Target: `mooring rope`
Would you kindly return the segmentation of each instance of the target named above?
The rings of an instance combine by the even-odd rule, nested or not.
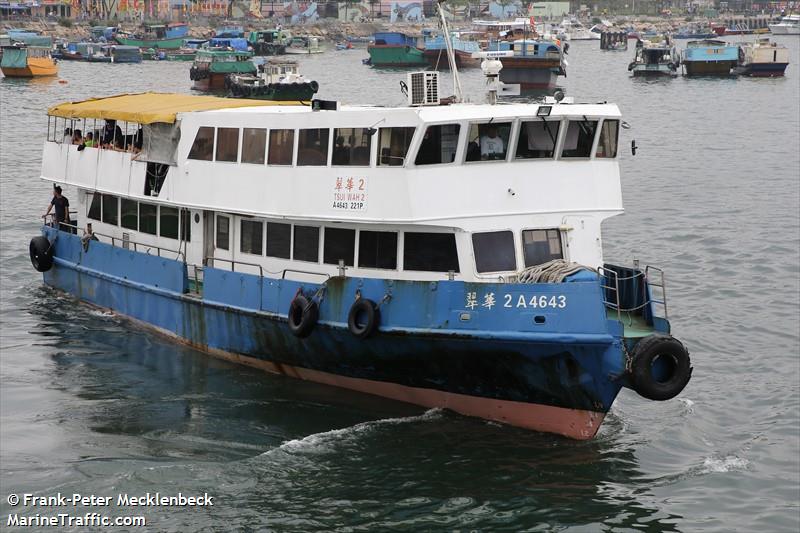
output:
[[[558,283],[563,282],[565,278],[582,270],[586,270],[596,272],[596,270],[586,266],[575,263],[570,263],[562,259],[556,259],[545,263],[529,267],[521,271],[518,275],[518,283],[526,284],[535,283]]]

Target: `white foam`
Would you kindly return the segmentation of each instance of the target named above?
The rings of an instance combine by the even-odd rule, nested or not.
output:
[[[750,464],[747,459],[731,455],[725,457],[721,458],[710,457],[705,459],[703,465],[702,473],[723,473],[738,470],[745,470]]]
[[[690,399],[686,398],[678,398],[678,401],[682,403],[684,406],[684,413],[687,414],[692,414],[694,411],[693,405],[694,407],[695,403],[695,402]]]
[[[355,436],[359,436],[372,431],[382,426],[390,426],[431,420],[441,416],[443,409],[439,408],[432,408],[420,415],[405,417],[381,419],[359,423],[352,426],[309,435],[301,439],[295,439],[284,442],[278,448],[267,451],[264,455],[280,450],[287,452],[319,452],[324,451],[332,444],[346,442]]]

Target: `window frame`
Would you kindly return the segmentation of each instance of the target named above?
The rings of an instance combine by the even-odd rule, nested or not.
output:
[[[263,127],[248,127],[246,126],[241,128],[240,139],[239,162],[242,164],[258,166],[267,166],[267,155],[269,140],[269,128]],[[244,161],[243,157],[244,155],[245,135],[245,130],[263,130],[265,135],[264,141],[263,154],[262,152],[263,160],[262,164],[248,161]]]
[[[291,256],[291,261],[298,261],[310,264],[321,264],[323,242],[324,242],[324,225],[302,224],[292,224]],[[295,257],[296,251],[296,227],[309,228],[315,228],[317,231],[317,247],[316,260],[312,261],[304,259],[299,259]]]
[[[409,233],[434,234],[441,234],[453,236],[453,243],[455,247],[455,253],[458,269],[453,271],[456,274],[461,274],[461,264],[458,243],[458,239],[455,232],[439,231],[425,231],[403,230],[402,232],[402,246],[399,252],[402,252],[402,256],[398,258],[398,263],[402,258],[402,272],[419,272],[439,274],[443,273],[447,273],[451,270],[427,270],[411,269],[406,266],[406,252],[407,248],[406,238]]]
[[[187,161],[213,162],[216,154],[216,150],[217,130],[216,126],[204,126],[202,125],[198,127],[194,137],[189,145],[189,150],[187,151],[186,160]],[[201,129],[208,128],[212,129],[211,155],[211,159],[199,159],[190,157],[194,144]]]
[[[528,122],[542,121],[542,117],[521,117],[517,122],[516,134],[514,140],[514,155],[509,161],[513,163],[522,162],[545,161],[553,161],[561,159],[562,138],[565,134],[564,123],[570,121],[561,116],[555,117],[551,120],[549,116],[543,119],[549,123],[558,125],[558,130],[555,136],[555,141],[553,149],[553,154],[551,157],[535,158],[517,158],[516,155],[520,138],[522,134],[523,125]],[[581,158],[566,158],[569,159],[583,159]]]
[[[517,125],[519,121],[513,118],[503,118],[499,119],[491,119],[469,120],[461,125],[466,127],[466,132],[464,140],[465,145],[462,147],[462,156],[460,162],[462,164],[472,165],[478,163],[495,163],[508,162],[511,154],[511,147],[514,146],[514,153],[516,156],[516,144],[511,143],[516,140],[515,134],[517,129]],[[468,151],[467,146],[469,142],[469,131],[473,125],[500,124],[506,124],[510,125],[509,133],[505,153],[505,158],[503,159],[468,161],[466,159]]]
[[[367,133],[367,136],[369,140],[368,149],[368,162],[364,165],[357,165],[350,162],[346,165],[340,164],[334,164],[333,157],[335,147],[335,143],[337,136],[337,132],[344,129],[355,130],[363,130],[365,133],[370,131],[370,127],[351,126],[353,127],[331,127],[330,137],[329,162],[329,166],[337,168],[346,168],[350,167],[355,168],[368,168],[373,166],[373,146],[374,144],[373,139],[377,133],[377,131],[371,135]],[[352,160],[352,152],[354,148],[350,146],[349,151]]]
[[[295,165],[297,153],[298,139],[297,128],[269,128],[267,140],[266,166],[284,167],[284,168],[296,166]],[[292,131],[292,151],[290,161],[289,163],[270,163],[271,145],[271,136],[274,131]]]
[[[214,219],[214,249],[224,250],[227,253],[231,253],[230,247],[231,249],[232,227],[232,217],[226,214],[216,213]],[[219,240],[218,241],[219,233],[219,218],[225,218],[227,222],[227,239],[226,248],[218,246]]]
[[[215,128],[213,161],[216,163],[236,164],[240,163],[242,144],[242,128],[237,127],[219,126]],[[237,144],[235,160],[232,161],[228,160],[217,160],[217,154],[219,143],[219,129],[234,130],[237,132]]]
[[[520,272],[520,257],[519,252],[522,244],[518,245],[514,228],[506,228],[470,232],[470,236],[469,240],[471,247],[471,254],[476,277],[489,277],[496,278],[498,274],[502,274],[512,272]],[[506,233],[510,233],[512,238],[512,247],[514,251],[514,270],[478,271],[478,261],[475,247],[474,236],[479,234],[494,233]],[[520,231],[520,240],[522,234]]]
[[[163,238],[180,241],[181,234],[180,230],[181,214],[181,208],[163,204],[158,204],[157,215],[158,222],[157,227],[157,235],[159,238]],[[175,237],[164,235],[162,233],[162,226],[161,222],[162,218],[162,209],[168,209],[176,211],[176,226],[175,224],[176,233]]]
[[[265,247],[265,220],[260,218],[252,217],[238,217],[239,227],[238,252],[249,256],[260,257],[264,257]],[[257,223],[261,225],[260,253],[256,253],[244,251],[242,247],[242,240],[245,232],[243,230],[242,226],[244,222],[251,223]]]
[[[603,117],[588,116],[581,116],[573,115],[562,117],[562,121],[566,124],[562,125],[563,133],[560,134],[559,143],[557,147],[558,153],[558,159],[564,161],[587,161],[595,158],[595,153],[600,131],[600,127]],[[567,138],[570,123],[573,122],[579,123],[584,121],[584,117],[586,121],[596,123],[592,142],[590,146],[590,151],[588,156],[564,156],[563,153]]]
[[[464,127],[464,121],[441,121],[424,123],[414,132],[417,136],[417,131],[421,131],[418,138],[412,138],[412,142],[409,148],[409,152],[413,150],[413,158],[410,162],[411,166],[415,168],[437,168],[448,165],[461,165],[465,156],[464,146],[467,128]],[[456,142],[456,150],[452,162],[424,164],[420,165],[416,163],[425,133],[428,128],[449,125],[457,125],[459,128],[458,138]],[[410,159],[406,156],[406,160]]]
[[[603,117],[602,119],[598,119],[598,132],[595,139],[592,152],[592,158],[600,160],[617,160],[620,152],[620,131],[622,128],[622,120],[618,117]],[[602,135],[604,126],[607,121],[613,121],[617,123],[616,129],[615,152],[614,157],[604,156],[597,156],[597,150],[600,145],[600,139]]]
[[[355,264],[357,269],[363,269],[385,271],[399,271],[401,267],[401,235],[404,231],[392,230],[387,230],[365,229],[358,228],[356,238],[356,245]],[[394,262],[395,264],[393,268],[388,268],[373,266],[361,266],[361,250],[362,234],[363,232],[374,233],[389,233],[395,235],[395,249]]]
[[[524,227],[519,230],[519,251],[518,265],[521,260],[521,269],[529,268],[526,262],[524,239],[524,231],[545,231],[552,230],[558,232],[562,255],[562,259],[568,262],[570,261],[568,250],[569,250],[567,236],[567,232],[557,226],[555,227],[548,227],[544,228],[540,227]]]
[[[419,129],[419,124],[407,126],[397,125],[380,127],[376,133],[378,137],[373,150],[375,152],[374,167],[391,168],[406,168],[409,163],[409,155],[414,148]],[[383,130],[398,129],[400,128],[409,129],[409,128],[413,130],[412,135],[405,153],[402,157],[402,164],[398,165],[385,164],[381,164],[381,135]],[[391,138],[389,141],[390,146],[388,147],[391,151]],[[386,157],[399,157],[390,155]]]
[[[322,252],[321,256],[322,260],[322,264],[338,266],[338,259],[345,259],[345,266],[349,268],[354,268],[357,263],[358,239],[358,234],[359,232],[357,228],[332,226],[325,226],[325,229],[322,233]],[[330,262],[326,260],[327,242],[329,229],[335,233],[340,231],[345,232],[352,232],[352,243],[353,249],[351,258],[337,258],[336,262]],[[352,263],[348,263],[348,259],[350,259]]]
[[[298,167],[331,167],[332,148],[331,144],[332,140],[332,127],[320,127],[316,128],[310,127],[308,128],[297,128],[295,133],[296,141],[296,148],[293,160],[293,166]],[[317,130],[321,132],[323,131],[327,132],[325,162],[321,164],[311,164],[305,163],[301,165],[299,162],[300,136],[302,131]],[[319,144],[322,148],[322,143]]]
[[[159,204],[155,203],[147,202],[143,202],[139,201],[138,212],[139,216],[138,223],[139,227],[138,232],[146,235],[150,235],[155,237],[159,237],[160,214],[159,213]],[[155,207],[155,227],[153,232],[147,231],[142,229],[142,205],[146,205],[148,207]]]

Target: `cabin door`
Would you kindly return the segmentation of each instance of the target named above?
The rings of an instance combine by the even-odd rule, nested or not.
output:
[[[209,258],[218,259],[218,261],[208,260],[208,266],[225,270],[231,270],[233,257],[232,251],[233,247],[233,217],[228,214],[205,211],[203,216],[207,217],[206,230],[204,236],[204,249],[205,257]]]

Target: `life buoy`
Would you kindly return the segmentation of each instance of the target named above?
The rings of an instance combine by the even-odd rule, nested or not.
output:
[[[291,302],[288,314],[288,323],[290,331],[298,338],[305,338],[310,335],[318,320],[319,316],[319,312],[318,305],[313,300],[309,300],[300,293]]]
[[[373,334],[380,322],[380,314],[377,304],[371,300],[364,298],[358,298],[353,304],[350,309],[348,317],[348,330],[355,336],[363,339],[368,337]]]
[[[52,247],[48,239],[43,236],[38,236],[31,239],[29,247],[30,259],[33,266],[38,272],[46,272],[52,267],[53,261],[53,254]]]
[[[638,342],[633,351],[630,372],[630,377],[634,390],[642,396],[649,399],[659,401],[669,400],[679,394],[689,381],[693,370],[688,352],[681,342],[668,335],[657,334],[646,337]]]

